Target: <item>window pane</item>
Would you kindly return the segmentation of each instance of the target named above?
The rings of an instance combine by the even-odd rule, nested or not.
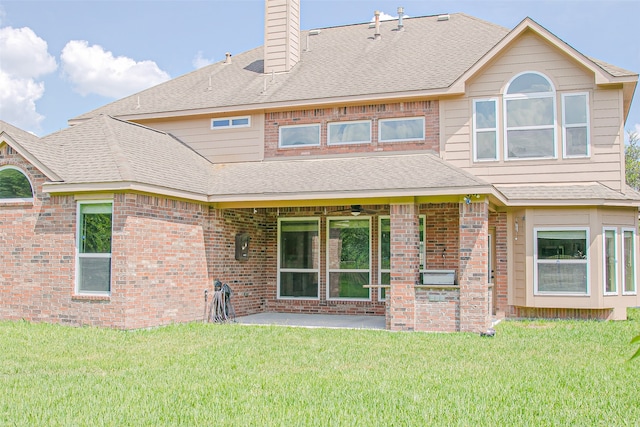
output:
[[[32,188],[26,176],[21,172],[15,169],[8,168],[6,169],[0,170],[0,199],[18,199],[33,198]]]
[[[369,284],[369,272],[331,272],[329,275],[329,294],[330,298],[369,298],[369,289],[362,286]]]
[[[212,123],[212,127],[216,128],[217,127],[228,127],[229,125],[229,119],[221,119],[219,120],[213,120]]]
[[[565,113],[565,124],[582,124],[587,123],[587,102],[586,95],[582,94],[583,95],[576,95],[566,96],[563,98],[564,102]]]
[[[318,246],[318,221],[293,221],[287,222],[283,221],[281,224],[280,249],[281,253],[280,264],[280,268],[316,269],[319,267]]]
[[[605,230],[604,235],[604,240],[605,272],[605,292],[609,293],[613,293],[617,291],[616,274],[615,231],[613,230]]]
[[[491,160],[497,159],[497,139],[496,131],[492,131],[488,132],[478,132],[476,135],[476,158],[480,160],[493,159]]]
[[[328,126],[328,144],[354,143],[367,143],[371,142],[371,122],[356,122],[354,123],[330,123]]]
[[[232,120],[231,125],[234,126],[248,126],[249,124],[249,118],[247,117],[243,117],[245,118],[237,118]]]
[[[566,148],[566,156],[588,156],[587,127],[574,127],[566,129],[566,142],[565,140]]]
[[[507,100],[507,127],[513,127],[540,126],[551,126],[554,124],[553,97],[541,97],[543,98],[519,99],[511,99]]]
[[[329,251],[329,260],[331,269],[369,269],[369,220],[363,219],[361,220],[330,220]]]
[[[112,217],[110,204],[93,204],[91,205],[85,205],[81,206],[80,232],[79,253],[111,253]],[[107,210],[108,208],[109,213],[91,213]]]
[[[415,118],[396,120],[379,120],[380,136],[380,141],[414,140],[424,140],[424,118],[420,117],[421,118]]]
[[[635,292],[635,245],[634,232],[626,230],[624,233],[623,243],[624,247],[624,292]]]
[[[512,81],[507,91],[508,94],[527,93],[552,92],[553,89],[550,83],[547,79],[540,75],[532,73],[528,73],[519,76]]]
[[[280,272],[280,296],[285,297],[318,297],[318,272]]]
[[[384,218],[380,220],[380,241],[381,263],[380,268],[383,270],[388,270],[391,268],[390,263],[390,247],[391,249],[390,240],[390,218]],[[391,282],[382,282],[387,284]]]
[[[81,257],[78,259],[79,277],[79,291],[102,292],[110,292],[110,276],[111,258],[85,258]]]
[[[538,259],[572,259],[576,260],[581,259],[586,259],[587,255],[586,250],[586,230],[570,230],[568,231],[538,231],[537,235],[538,239]]]
[[[475,102],[475,111],[476,125],[477,129],[496,128],[496,103],[493,99],[489,101],[481,101]]]
[[[587,263],[565,263],[560,262],[556,263],[538,263],[538,292],[574,293],[587,294]]]
[[[320,145],[320,125],[309,125],[307,126],[280,127],[280,147],[297,146]]]
[[[507,141],[508,158],[526,158],[553,157],[555,153],[554,146],[554,140],[553,129],[540,129],[536,130],[512,130],[507,132],[508,143]]]

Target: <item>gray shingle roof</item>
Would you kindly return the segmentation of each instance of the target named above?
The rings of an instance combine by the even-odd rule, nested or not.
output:
[[[558,185],[539,184],[525,185],[520,184],[504,185],[494,185],[498,190],[508,198],[509,202],[515,203],[519,201],[529,203],[532,201],[563,201],[570,205],[573,201],[623,201],[636,202],[640,201],[640,194],[630,188],[627,188],[625,194],[611,189],[600,183],[596,182],[589,183],[570,183]]]
[[[436,16],[405,19],[403,32],[396,30],[396,21],[382,22],[380,40],[372,40],[375,30],[367,24],[361,24],[321,29],[320,34],[307,36],[309,32],[302,32],[302,52],[300,61],[291,72],[272,77],[263,75],[263,47],[233,56],[230,64],[218,62],[80,116],[84,119],[100,114],[119,116],[252,105],[329,99],[339,97],[361,96],[443,89],[448,87],[508,33],[508,29],[459,13],[451,15],[448,21],[438,21]]]
[[[42,142],[52,151],[57,151],[64,160],[63,166],[59,165],[60,174],[66,184],[120,182],[134,182],[206,195],[208,190],[210,175],[210,163],[194,151],[169,134],[107,116],[99,116],[91,120],[42,138]]]
[[[340,194],[347,197],[351,194],[374,196],[404,193],[412,195],[461,194],[475,188],[487,190],[491,187],[488,183],[447,163],[431,152],[399,153],[379,153],[375,155],[344,157],[339,158],[333,157],[222,164],[213,165],[213,180],[210,192],[214,201],[241,196],[247,200],[253,200],[266,197],[285,198],[295,196],[309,198]]]
[[[0,120],[0,134],[4,133],[10,137],[16,143],[30,154],[36,158],[40,164],[35,164],[36,167],[43,167],[47,169],[42,171],[53,180],[57,180],[58,176],[53,176],[48,172],[50,171],[57,175],[59,175],[58,170],[63,163],[62,159],[56,151],[50,150],[48,146],[42,142],[40,138],[32,134],[14,126],[4,121]]]

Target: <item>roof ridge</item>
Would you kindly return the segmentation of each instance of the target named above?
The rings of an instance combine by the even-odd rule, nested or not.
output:
[[[132,165],[121,146],[112,128],[112,121],[113,117],[106,115],[99,115],[105,126],[105,130],[107,133],[105,136],[105,142],[108,146],[112,154],[121,178],[126,181],[135,181],[135,174]],[[124,123],[123,121],[119,120],[119,122]]]

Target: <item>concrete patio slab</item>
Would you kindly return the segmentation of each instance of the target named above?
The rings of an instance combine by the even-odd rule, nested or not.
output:
[[[237,323],[251,325],[274,325],[296,327],[321,328],[373,329],[385,329],[385,316],[340,315],[307,314],[293,313],[259,313],[235,318]]]

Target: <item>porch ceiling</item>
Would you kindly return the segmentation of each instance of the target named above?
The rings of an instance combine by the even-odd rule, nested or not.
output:
[[[436,155],[430,152],[382,153],[375,155],[344,157],[299,158],[258,162],[232,163],[215,165],[209,202],[271,201],[341,199],[358,197],[367,198],[441,196],[457,196],[471,193],[476,194],[497,193],[490,184],[445,162]]]

